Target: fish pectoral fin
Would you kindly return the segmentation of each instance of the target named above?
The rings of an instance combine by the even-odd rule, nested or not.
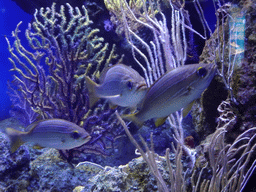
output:
[[[183,114],[183,118],[186,117],[191,110],[192,107],[194,103],[194,101],[191,102],[191,103],[186,106],[183,110],[182,116]]]
[[[143,122],[138,118],[137,118],[136,114],[138,113],[135,113],[127,115],[122,115],[122,118],[126,120],[131,121],[136,124],[136,127],[137,125],[140,129],[143,125]]]
[[[117,95],[103,96],[101,97],[107,99],[111,99],[121,97],[121,94],[117,94]]]
[[[165,118],[158,118],[155,122],[155,126],[158,127],[163,124],[164,124],[167,118],[168,117],[163,117]]]
[[[135,107],[130,107],[130,112],[132,113],[136,113],[134,112],[138,109]]]
[[[109,107],[112,109],[116,109],[117,107],[118,106],[110,102],[109,103]]]

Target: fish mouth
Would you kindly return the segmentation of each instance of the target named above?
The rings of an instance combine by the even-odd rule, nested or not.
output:
[[[84,139],[86,144],[89,140],[90,142],[91,137],[92,136],[88,135],[84,137],[83,136],[83,141]]]
[[[137,87],[137,90],[146,90],[148,88],[147,85],[148,84],[143,83],[141,84]]]

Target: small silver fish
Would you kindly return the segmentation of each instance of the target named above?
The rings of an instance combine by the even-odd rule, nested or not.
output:
[[[216,72],[216,68],[215,64],[191,64],[176,68],[170,71],[165,74],[154,83],[149,89],[147,93],[143,102],[141,110],[137,113],[123,116],[124,119],[132,121],[139,126],[142,126],[144,121],[153,118],[158,119],[155,121],[155,125],[158,126],[164,123],[169,114],[184,108],[183,117],[187,115],[191,108],[194,100],[198,99],[203,91],[208,87]]]
[[[100,78],[100,84],[97,84],[93,81],[86,75],[86,83],[89,93],[90,106],[92,107],[97,101],[100,98],[104,98],[109,100],[112,105],[116,105],[124,107],[128,107],[136,110],[136,107],[143,99],[147,91],[147,86],[144,78],[136,71],[130,67],[122,64],[118,64],[104,70]]]
[[[33,123],[27,127],[27,132],[18,131],[12,128],[6,128],[5,133],[9,136],[11,143],[11,152],[15,152],[23,143],[27,142],[31,142],[34,146],[39,147],[46,147],[60,149],[71,149],[82,145],[88,142],[92,138],[84,129],[73,123],[62,119],[46,119],[48,120],[43,120]]]

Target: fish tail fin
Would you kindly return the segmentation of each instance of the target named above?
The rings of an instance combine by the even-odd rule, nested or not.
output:
[[[95,104],[99,99],[95,93],[95,87],[98,85],[87,76],[85,77],[86,83],[86,85],[88,90],[89,98],[90,108],[94,106]]]
[[[21,135],[24,134],[23,132],[16,130],[12,128],[7,128],[6,127],[5,132],[8,136],[10,140],[11,149],[11,153],[15,152],[24,142],[21,139]]]
[[[143,126],[143,121],[142,121],[135,115],[138,113],[133,113],[135,114],[123,115],[122,118],[126,120],[131,121],[135,124],[140,128]]]

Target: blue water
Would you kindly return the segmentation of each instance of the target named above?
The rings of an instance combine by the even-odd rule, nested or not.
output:
[[[8,71],[10,70],[12,66],[8,58],[10,56],[9,52],[7,48],[7,44],[4,36],[11,37],[11,32],[15,29],[17,24],[18,24],[22,19],[23,23],[20,27],[20,30],[23,31],[27,28],[27,24],[31,21],[32,17],[32,16],[26,13],[17,6],[14,1],[8,0],[1,0],[0,3],[0,120],[4,119],[9,117],[9,110],[11,106],[11,103],[8,96],[7,91],[7,80],[11,81],[12,80],[11,73]],[[26,40],[21,38],[21,42]]]

